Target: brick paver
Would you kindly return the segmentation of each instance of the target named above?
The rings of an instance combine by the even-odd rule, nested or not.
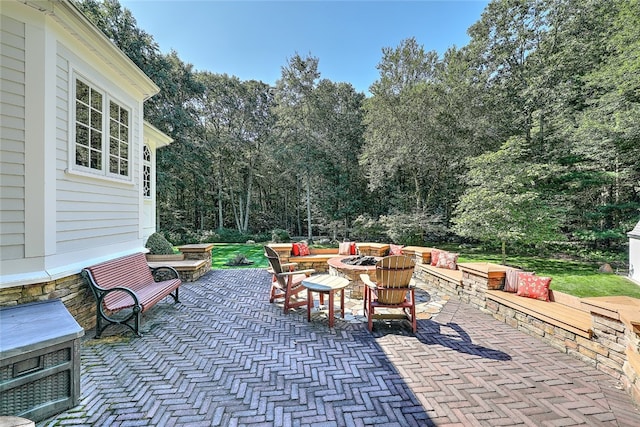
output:
[[[262,269],[212,271],[196,282],[184,284],[181,290],[182,304],[161,303],[144,315],[141,339],[122,331],[108,329],[101,340],[85,339],[82,349],[81,405],[37,425],[42,426],[238,426],[242,425],[261,426],[512,426],[560,426],[581,425],[640,426],[640,412],[610,376],[456,300],[451,298],[434,318],[418,321],[418,334],[412,335],[408,325],[377,323],[373,335],[367,331],[365,323],[337,320],[333,330],[321,318],[308,323],[303,309],[284,316],[280,307],[268,302],[270,278]]]

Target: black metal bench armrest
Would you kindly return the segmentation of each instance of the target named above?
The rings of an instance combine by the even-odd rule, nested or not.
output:
[[[159,267],[151,268],[151,272],[153,276],[155,281],[158,282],[173,279],[179,279],[179,274],[176,269],[170,266],[161,266]]]

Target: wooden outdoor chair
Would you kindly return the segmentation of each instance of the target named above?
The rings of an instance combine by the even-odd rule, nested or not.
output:
[[[299,298],[298,294],[306,290],[302,284],[302,280],[314,273],[315,269],[295,270],[297,263],[281,263],[278,253],[270,247],[264,246],[265,256],[269,260],[270,267],[268,270],[273,276],[270,294],[270,303],[272,303],[277,299],[284,299],[284,313],[287,314],[290,308],[294,308],[307,305],[307,299],[303,300]]]
[[[415,285],[412,278],[415,267],[415,261],[405,256],[387,256],[376,263],[375,278],[365,273],[359,276],[365,285],[364,306],[364,313],[368,320],[368,330],[373,331],[373,317],[384,319],[405,319],[410,321],[414,334],[417,330],[417,326],[415,310]],[[375,310],[379,308],[385,308],[402,309],[402,314],[384,313],[376,314]]]

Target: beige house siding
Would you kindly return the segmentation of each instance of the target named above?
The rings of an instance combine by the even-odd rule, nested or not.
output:
[[[0,260],[11,260],[23,258],[25,253],[25,25],[21,22],[0,14],[0,93],[2,100],[0,112],[0,188]]]
[[[141,247],[140,243],[141,223],[140,207],[141,192],[139,176],[141,143],[139,136],[140,123],[139,103],[98,73],[94,68],[72,53],[66,46],[59,44],[57,55],[57,130],[56,149],[57,161],[56,184],[56,253],[61,254],[81,251],[88,247],[102,247],[123,244]],[[72,115],[69,107],[73,98],[72,90],[77,76],[81,77],[128,108],[131,116],[130,165],[131,180],[120,180],[99,175],[76,173],[73,169],[72,145],[70,141],[72,137]]]
[[[143,201],[142,182],[143,102],[158,91],[157,86],[101,33],[69,0],[27,2],[17,1],[0,1],[0,102],[0,129],[2,133],[0,149],[0,290],[10,296],[2,304],[21,303],[26,300],[12,298],[17,288],[27,289],[44,284],[41,298],[55,297],[48,290],[49,284],[77,274],[83,267],[130,253],[144,250],[144,236],[151,228],[145,219],[153,215]],[[76,75],[104,95],[106,109],[110,99],[129,112],[129,176],[112,175],[75,165],[75,94]]]

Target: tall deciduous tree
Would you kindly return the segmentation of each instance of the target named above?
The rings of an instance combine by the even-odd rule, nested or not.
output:
[[[311,191],[312,169],[314,165],[314,148],[317,143],[317,135],[313,127],[315,113],[313,103],[313,98],[320,76],[318,69],[318,58],[309,55],[305,57],[295,54],[282,69],[282,74],[276,85],[276,103],[278,136],[288,148],[282,161],[291,166],[291,172],[296,175],[297,179],[302,181],[304,186],[306,195],[305,199],[307,226],[307,237],[310,242],[313,236],[312,221],[312,208]]]
[[[527,145],[523,137],[513,137],[496,152],[489,152],[469,160],[468,187],[456,207],[453,228],[459,235],[490,242],[501,243],[503,264],[506,260],[506,246],[507,242],[534,243],[560,238],[559,227],[559,211],[554,202],[545,192],[545,182],[551,178],[555,171],[554,167],[543,164],[534,164],[529,161]]]
[[[313,97],[314,115],[314,128],[317,135],[315,166],[315,176],[312,189],[318,212],[323,220],[319,225],[329,229],[336,238],[338,234],[344,237],[348,236],[351,223],[355,217],[364,211],[367,194],[366,182],[358,164],[358,159],[363,142],[362,103],[365,95],[357,93],[349,83],[335,83],[325,79],[319,82]]]

